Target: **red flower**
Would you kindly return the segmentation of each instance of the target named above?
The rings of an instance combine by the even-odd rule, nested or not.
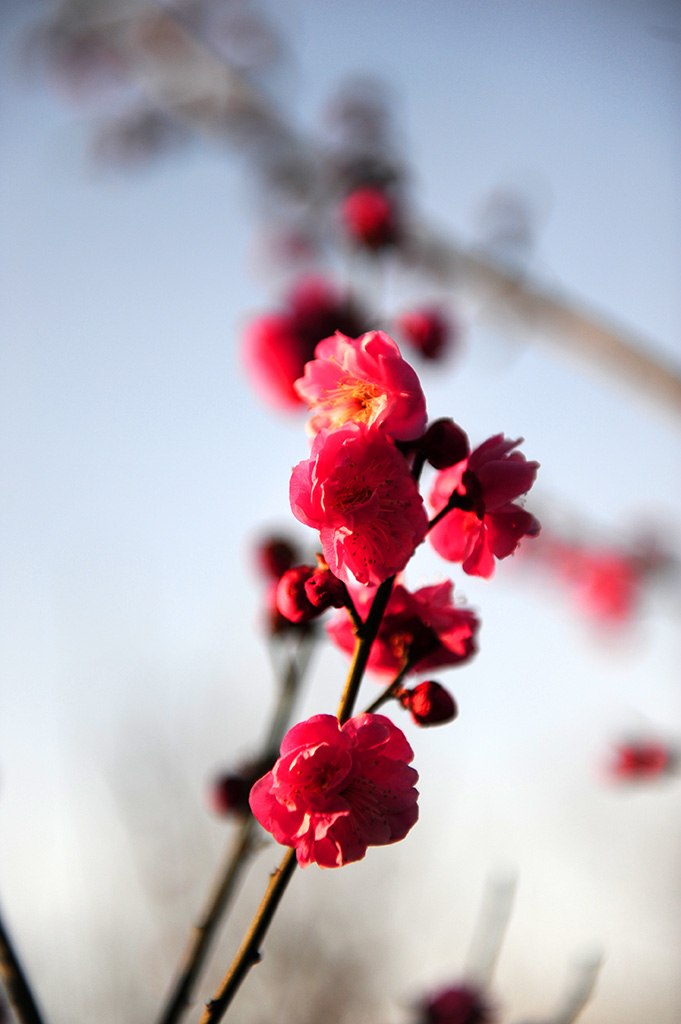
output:
[[[677,765],[677,752],[661,741],[640,740],[620,744],[615,748],[613,760],[609,767],[608,774],[616,781],[629,782],[648,781],[673,773]]]
[[[254,387],[268,403],[283,409],[297,408],[303,403],[293,386],[296,380],[303,375],[305,363],[314,358],[315,345],[338,330],[353,335],[361,334],[364,325],[362,315],[326,282],[317,278],[306,278],[288,295],[285,310],[257,318],[247,327],[243,339],[242,358]]]
[[[293,514],[304,524],[319,530],[325,559],[333,574],[348,584],[354,578],[363,584],[379,584],[405,567],[416,546],[424,539],[427,529],[427,517],[419,491],[405,458],[378,429],[355,423],[347,423],[336,430],[318,434],[312,449],[312,457],[294,468],[290,483],[290,501]]]
[[[295,383],[295,389],[299,396],[307,401],[313,413],[307,428],[313,436],[323,429],[334,429],[349,421],[379,426],[392,438],[403,441],[414,440],[422,435],[427,422],[425,398],[416,373],[402,357],[396,343],[383,331],[372,331],[357,339],[348,338],[339,332],[317,345],[314,360],[307,363],[303,377]]]
[[[491,1024],[496,1018],[483,994],[474,987],[463,984],[445,990],[423,1004],[421,1017],[418,1024]]]
[[[252,787],[249,804],[257,820],[280,843],[295,848],[298,861],[303,867],[315,862],[322,867],[334,867],[362,859],[370,846],[391,844],[404,838],[418,818],[417,772],[408,765],[414,754],[402,733],[387,717],[363,713],[341,725],[332,715],[316,715],[291,729],[282,741],[280,758],[271,770]]]
[[[403,313],[398,319],[395,325],[401,339],[426,359],[435,360],[443,357],[448,352],[454,338],[454,333],[452,325],[438,308],[423,308]]]
[[[422,588],[412,593],[399,583],[394,587],[368,661],[368,668],[376,674],[394,675],[402,669],[406,657],[410,659],[410,671],[418,672],[462,663],[477,653],[476,638],[479,622],[471,609],[454,606],[452,602],[453,585],[449,580],[438,584]],[[349,614],[343,609],[333,616],[327,627],[330,636],[339,647],[351,655],[354,650],[355,638]],[[371,590],[357,588],[352,593],[359,615],[366,618],[374,596]]]
[[[534,481],[539,464],[527,461],[521,453],[512,450],[523,440],[512,441],[499,434],[483,443],[461,462],[439,473],[430,495],[430,501],[435,512],[441,511],[452,500],[452,509],[430,530],[430,538],[436,551],[447,560],[461,563],[465,573],[489,578],[494,572],[495,559],[505,558],[514,552],[523,536],[536,536],[541,528],[538,521],[512,500],[528,491]]]
[[[364,186],[356,189],[347,196],[341,207],[341,215],[346,230],[352,239],[374,250],[395,242],[398,236],[397,220],[395,204],[384,190],[374,187]]]

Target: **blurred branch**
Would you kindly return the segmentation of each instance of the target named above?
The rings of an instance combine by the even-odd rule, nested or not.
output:
[[[20,1024],[43,1024],[43,1019],[39,1012],[27,980],[20,963],[17,958],[9,937],[0,917],[0,976],[10,1003]]]
[[[241,73],[226,63],[186,27],[177,16],[143,0],[99,0],[84,8],[74,0],[69,0],[59,9],[60,26],[69,21],[99,35],[149,102],[196,132],[230,142],[248,150],[258,160],[266,147],[296,167],[305,177],[307,199],[317,207],[335,198],[323,193],[329,170],[324,154],[299,134],[272,102]],[[602,369],[647,396],[681,413],[681,364],[656,350],[655,345],[572,298],[495,261],[487,254],[439,236],[427,226],[414,224],[395,255],[407,268],[452,284],[470,295],[480,305],[479,316],[495,321],[511,316],[528,332]]]
[[[256,845],[256,821],[248,809],[247,815],[233,839],[225,859],[218,872],[199,924],[192,928],[175,981],[167,1002],[158,1020],[160,1024],[177,1024],[192,1004],[194,987],[208,956],[212,942],[221,923],[240,877]],[[303,636],[297,649],[290,659],[282,680],[278,697],[259,761],[264,765],[274,761],[278,755],[280,745],[289,724],[294,700],[308,665],[315,639],[314,632]]]

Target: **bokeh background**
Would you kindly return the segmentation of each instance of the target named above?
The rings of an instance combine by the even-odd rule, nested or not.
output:
[[[205,810],[202,793],[212,770],[240,759],[259,740],[272,694],[272,669],[261,631],[262,587],[253,565],[252,544],[271,527],[313,544],[287,511],[289,470],[308,453],[301,418],[278,416],[255,398],[239,359],[240,334],[251,316],[275,304],[284,275],[267,264],[268,194],[239,147],[201,135],[146,159],[130,159],[100,142],[121,101],[116,88],[75,88],[36,60],[32,37],[52,6],[6,1],[0,9],[0,182],[2,509],[0,752],[0,903],[50,1020],[142,1021],[156,1009],[231,827]],[[337,1020],[402,1022],[411,999],[461,974],[486,880],[499,874],[518,877],[514,910],[493,987],[505,1020],[546,1020],[575,965],[602,953],[603,969],[584,1024],[672,1024],[679,1019],[681,792],[678,777],[638,786],[614,786],[605,773],[613,739],[640,733],[680,740],[678,572],[647,585],[635,615],[618,630],[586,618],[557,583],[520,557],[501,564],[492,582],[451,575],[483,620],[479,657],[447,678],[461,708],[457,723],[427,732],[397,717],[414,747],[421,778],[421,822],[406,840],[340,872],[299,872],[273,930],[268,955],[240,996],[240,1020],[332,1019],[321,997],[339,991]],[[522,196],[531,231],[512,257],[518,270],[639,334],[667,358],[679,357],[679,73],[681,20],[678,3],[661,0],[496,0],[284,1],[255,7],[277,41],[259,82],[303,134],[316,135],[338,84],[357,72],[384,80],[415,211],[465,246],[489,243],[489,201],[501,189]],[[491,327],[464,295],[394,274],[383,298],[388,312],[421,296],[450,299],[463,328],[460,348],[445,366],[419,366],[431,416],[453,416],[477,443],[497,431],[525,438],[523,452],[543,465],[527,506],[548,521],[618,544],[647,532],[675,556],[680,546],[679,412],[512,321]],[[346,665],[341,654],[325,649],[317,655],[299,717],[335,708]],[[258,855],[202,998],[207,998],[278,855],[271,847]],[[446,576],[449,568],[424,547],[407,573],[412,586]]]

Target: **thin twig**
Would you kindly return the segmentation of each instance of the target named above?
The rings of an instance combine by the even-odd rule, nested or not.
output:
[[[39,1011],[23,970],[14,950],[1,918],[0,919],[0,977],[11,1005],[20,1024],[43,1024],[43,1019]]]
[[[286,888],[293,875],[297,862],[295,849],[291,849],[285,855],[279,867],[274,873],[249,931],[243,941],[216,995],[207,1005],[199,1024],[218,1024],[223,1018],[232,1000],[249,971],[261,958],[260,947]],[[338,707],[337,718],[342,725],[352,714],[358,691],[373,643],[378,632],[396,577],[391,577],[380,585],[375,595],[367,618],[358,632],[356,647],[343,693]]]
[[[255,848],[256,822],[250,812],[234,837],[219,871],[199,923],[192,927],[174,984],[157,1024],[177,1024],[192,1004],[192,992],[209,953],[212,942],[248,860]],[[299,684],[307,668],[314,641],[314,634],[306,634],[290,659],[267,735],[262,747],[264,759],[276,757],[280,744],[289,722],[292,708]]]

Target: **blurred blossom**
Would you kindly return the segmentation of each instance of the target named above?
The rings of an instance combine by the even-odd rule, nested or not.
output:
[[[205,795],[207,805],[212,812],[221,817],[244,817],[250,813],[249,802],[250,791],[255,782],[271,768],[274,762],[274,757],[250,761],[234,769],[218,773],[208,784]]]
[[[398,212],[395,199],[383,189],[371,186],[361,186],[346,196],[341,205],[341,219],[344,230],[351,240],[372,250],[377,250],[396,243],[399,237]]]
[[[458,338],[458,332],[451,318],[447,316],[441,308],[428,306],[401,313],[395,323],[395,329],[399,340],[417,352],[424,358],[430,360],[439,360],[449,354]]]
[[[674,561],[655,542],[648,539],[635,542],[630,546],[598,544],[563,538],[549,531],[529,553],[550,571],[558,582],[567,586],[580,610],[594,621],[604,626],[621,627],[629,623],[639,611],[644,588],[651,579],[671,567]]]
[[[678,767],[678,750],[663,741],[647,739],[639,739],[618,743],[614,748],[612,756],[607,768],[607,774],[613,781],[634,783],[650,781],[674,774]]]
[[[305,364],[313,358],[318,343],[338,331],[353,337],[362,333],[364,316],[351,300],[341,295],[329,282],[317,277],[303,278],[289,293],[282,311],[254,318],[243,333],[242,359],[254,387],[266,402],[280,409],[301,408],[304,404],[294,387],[294,382],[303,375]]]
[[[417,1024],[491,1024],[498,1019],[489,1003],[485,993],[472,985],[462,984],[444,990],[423,1002],[417,1020]]]
[[[278,580],[298,559],[298,553],[295,546],[285,537],[271,536],[262,539],[255,547],[255,562],[260,573],[267,579]]]

